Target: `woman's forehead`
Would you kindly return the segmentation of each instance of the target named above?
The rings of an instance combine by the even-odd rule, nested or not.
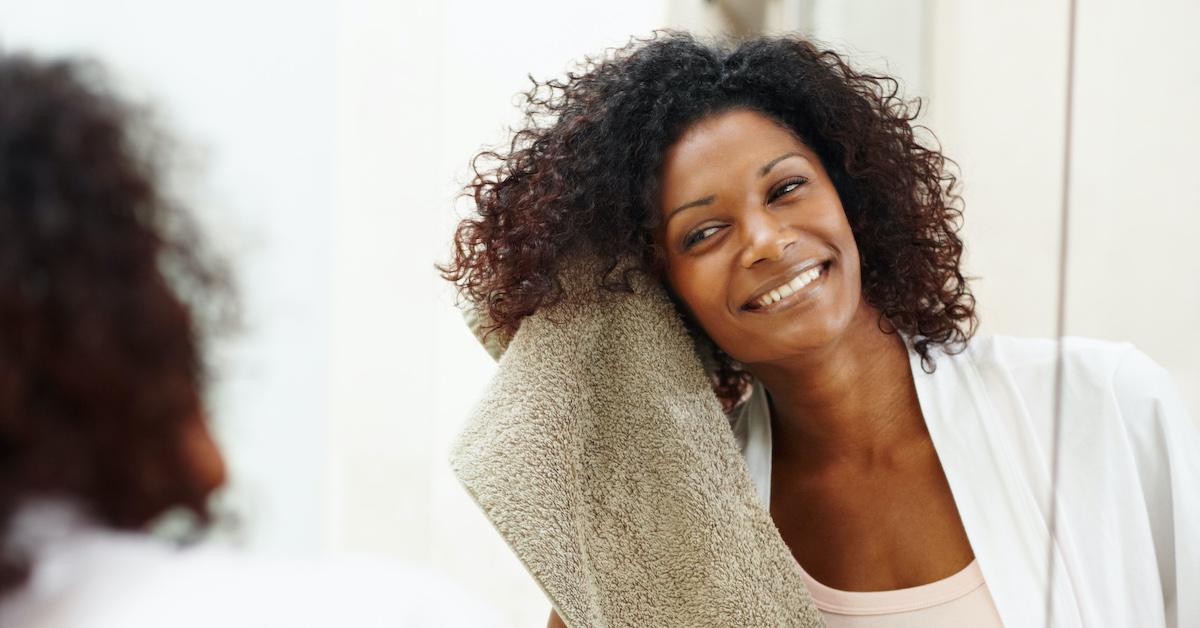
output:
[[[735,110],[706,117],[691,125],[666,152],[662,170],[662,191],[664,195],[687,192],[683,188],[722,176],[741,176],[745,174],[756,174],[782,155],[796,154],[811,161],[815,159],[815,153],[792,132],[774,119],[764,114],[749,110]]]

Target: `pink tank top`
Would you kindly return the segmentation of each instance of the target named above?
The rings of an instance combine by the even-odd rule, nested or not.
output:
[[[977,563],[973,561],[960,571],[946,578],[920,586],[888,591],[852,592],[832,588],[819,583],[802,569],[802,575],[816,605],[824,617],[828,628],[929,628],[956,627],[989,628],[1003,626]]]

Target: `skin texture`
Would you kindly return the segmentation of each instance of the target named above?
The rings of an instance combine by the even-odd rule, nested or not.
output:
[[[974,557],[922,417],[903,340],[879,326],[879,311],[862,298],[858,252],[838,195],[817,155],[786,128],[762,113],[737,109],[706,117],[690,127],[668,151],[664,165],[661,204],[664,221],[658,237],[667,255],[667,283],[697,324],[724,350],[764,384],[771,401],[774,440],[771,514],[797,560],[816,580],[835,588],[858,591],[887,590],[920,585],[954,574]],[[828,265],[823,275],[773,311],[745,309],[752,297],[793,277],[810,259]],[[709,201],[672,213],[699,198]]]

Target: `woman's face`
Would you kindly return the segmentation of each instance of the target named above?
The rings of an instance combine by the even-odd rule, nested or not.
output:
[[[689,128],[667,152],[661,176],[660,203],[663,223],[655,237],[666,252],[668,283],[712,340],[734,359],[747,365],[781,360],[837,341],[866,304],[861,298],[860,264],[857,247],[837,193],[816,154],[787,129],[761,113],[738,109],[706,117]]]

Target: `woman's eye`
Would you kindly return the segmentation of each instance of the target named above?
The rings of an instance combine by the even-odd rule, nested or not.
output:
[[[717,232],[720,228],[720,226],[714,225],[691,232],[685,239],[684,244],[685,249],[709,237]]]
[[[782,196],[793,191],[808,182],[807,178],[797,177],[785,181],[771,191],[767,202],[772,202]]]

